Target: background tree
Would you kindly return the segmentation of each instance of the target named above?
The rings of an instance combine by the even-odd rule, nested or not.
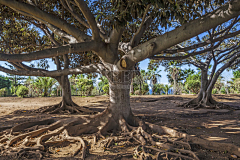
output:
[[[108,83],[109,83],[107,78],[104,76],[102,76],[99,78],[100,82],[98,83],[99,93],[100,95],[101,92],[108,93],[108,91],[106,92],[102,89],[105,88],[109,87]]]
[[[26,86],[20,85],[17,90],[16,95],[19,97],[23,98],[27,96],[28,92],[28,88]]]
[[[148,82],[147,82],[149,78],[150,80],[149,74],[144,70],[140,70],[140,73],[136,75],[133,78],[133,82],[132,80],[134,94],[139,95],[144,95],[148,93],[149,89]],[[135,71],[134,73],[136,73]]]
[[[63,102],[71,100],[69,96],[67,98],[65,93],[70,93],[70,87],[67,75],[72,74],[79,74],[97,72],[105,76],[109,81],[109,88],[110,102],[106,110],[100,114],[86,120],[80,118],[63,120],[57,122],[49,121],[29,123],[14,128],[11,132],[16,133],[20,128],[23,129],[44,123],[52,122],[49,126],[45,126],[39,130],[20,135],[1,141],[5,147],[3,152],[10,150],[15,142],[22,142],[21,140],[27,137],[38,137],[37,144],[33,142],[31,149],[36,150],[44,150],[44,145],[49,144],[47,140],[54,135],[57,135],[63,132],[67,140],[72,139],[82,142],[82,158],[84,158],[86,152],[85,142],[79,137],[77,138],[72,136],[78,136],[84,133],[97,133],[100,135],[105,135],[109,132],[119,130],[126,133],[125,136],[136,136],[136,140],[141,143],[144,149],[146,143],[151,142],[151,145],[158,145],[152,137],[152,135],[146,132],[146,128],[152,129],[154,133],[158,132],[170,134],[181,138],[184,136],[190,141],[201,142],[194,137],[181,134],[171,129],[143,122],[133,115],[130,105],[130,96],[129,94],[133,68],[135,64],[147,58],[157,55],[157,59],[162,56],[167,57],[163,51],[210,29],[239,15],[240,1],[229,2],[231,3],[216,1],[201,1],[186,3],[183,1],[137,1],[120,1],[116,0],[110,1],[95,1],[91,3],[87,3],[82,0],[62,0],[60,4],[59,1],[40,1],[22,0],[18,1],[14,0],[0,0],[0,3],[7,9],[5,18],[10,17],[16,11],[29,22],[41,22],[39,27],[43,26],[50,30],[50,35],[56,35],[54,47],[38,50],[24,54],[7,54],[7,52],[0,53],[0,60],[14,63],[49,58],[54,58],[57,64],[57,57],[63,56],[63,61],[64,67],[57,65],[57,70],[50,71],[36,68],[20,67],[23,64],[17,64],[18,70],[14,71],[4,67],[0,67],[0,70],[8,73],[29,76],[56,77],[63,90]],[[82,58],[70,59],[68,57],[80,52],[83,53],[93,53],[99,58],[90,65],[90,58],[82,56]],[[219,150],[231,148],[234,154],[240,155],[239,150],[236,146],[227,147],[216,143],[210,148]],[[170,33],[167,29],[161,34],[149,34],[142,39],[146,31],[152,29],[149,33],[157,33],[159,25],[167,27],[175,25]],[[195,158],[197,156],[193,152],[177,149],[175,144],[172,150],[175,152],[189,153],[188,158]],[[208,14],[204,15],[212,3],[216,3],[217,9]],[[88,62],[69,68],[69,61],[76,62],[72,64],[79,64],[80,59]],[[178,59],[190,57],[197,53],[190,54],[179,58],[174,53],[173,57]],[[209,148],[207,141],[202,140],[200,145]],[[148,155],[143,152],[143,155],[135,155],[147,159]],[[131,26],[136,26],[136,30],[130,30],[128,24]],[[58,36],[64,43],[58,41]],[[49,130],[49,133],[41,135]],[[177,154],[177,158],[182,155]],[[101,13],[99,17],[97,13]],[[22,70],[26,68],[30,70]],[[163,147],[164,150],[168,148]]]
[[[0,74],[0,96],[7,96],[10,92],[11,82],[9,78],[7,77],[1,76]]]
[[[184,61],[189,64],[192,64],[200,69],[201,69],[201,88],[197,98],[192,100],[188,103],[180,105],[186,107],[194,106],[197,108],[201,107],[216,108],[220,107],[225,108],[225,107],[229,108],[229,106],[216,102],[212,97],[212,92],[213,88],[217,81],[217,80],[223,71],[229,68],[234,67],[240,62],[239,41],[238,33],[240,33],[236,28],[238,25],[239,18],[237,16],[236,18],[226,23],[213,28],[213,29],[209,30],[207,34],[201,38],[200,37],[196,37],[198,44],[191,45],[184,48],[191,49],[192,47],[201,44],[208,38],[210,45],[199,48],[199,51],[191,51],[194,52],[200,52],[204,53],[200,55],[192,56]],[[178,46],[181,50],[180,54],[187,54],[184,51],[183,53],[184,47],[179,44]],[[219,41],[220,42],[215,43],[216,39],[223,39]],[[221,84],[219,90],[221,90],[223,84]],[[213,64],[211,67],[211,62]]]
[[[222,93],[222,89],[225,89],[223,88],[224,86],[223,77],[221,76],[220,75],[216,82],[212,91],[213,94],[221,94]]]
[[[164,85],[162,84],[155,84],[153,88],[155,89],[151,91],[154,93],[152,94],[161,95],[164,91]]]
[[[161,75],[159,74],[161,71],[162,70],[157,70],[157,68],[150,69],[150,67],[147,72],[147,75],[145,76],[149,77],[146,79],[150,80],[151,90],[152,88],[152,94],[156,93],[154,92],[155,90],[156,85],[158,81],[158,78],[161,78]]]
[[[77,76],[78,82],[77,81],[78,88],[81,90],[82,94],[80,95],[90,96],[91,92],[92,91],[94,87],[93,85],[93,81],[91,79],[85,78],[85,76],[80,74],[80,75]]]
[[[177,93],[177,86],[178,88],[177,80],[178,82],[180,68],[174,67],[172,67],[168,69],[169,73],[170,74],[172,79],[173,79],[173,94],[176,95]]]
[[[167,96],[170,89],[172,86],[167,84],[165,84],[163,88],[163,92],[164,91]]]
[[[186,79],[185,86],[190,92],[194,94],[198,94],[200,92],[201,84],[201,74],[200,72],[198,73],[189,75]]]
[[[41,96],[45,97],[50,96],[52,89],[53,86],[56,82],[56,80],[50,77],[37,77],[37,79],[35,81],[35,86],[40,90],[41,94]]]
[[[33,78],[29,76],[24,82],[24,87],[25,85],[28,89],[28,96],[31,97],[35,95],[36,95],[36,93],[34,83],[34,79]]]
[[[239,93],[240,91],[240,71],[238,70],[234,71],[233,72],[233,76],[232,81],[230,81],[226,82],[230,85],[229,88],[229,92],[232,93]]]

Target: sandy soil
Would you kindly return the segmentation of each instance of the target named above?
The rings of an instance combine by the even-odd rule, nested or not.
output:
[[[195,97],[194,95],[168,96],[147,95],[145,96],[131,96],[131,104],[134,114],[147,121],[157,124],[173,128],[186,133],[190,135],[200,137],[212,141],[232,143],[240,147],[240,110],[231,111],[220,109],[222,110],[202,109],[196,110],[189,108],[180,108],[175,106],[181,103],[186,102]],[[13,126],[22,122],[43,119],[49,117],[56,118],[56,119],[65,117],[76,116],[80,115],[58,115],[36,114],[29,114],[26,110],[34,110],[43,106],[56,104],[61,101],[61,97],[49,97],[29,98],[7,97],[0,97],[0,131],[7,128],[11,128]],[[86,106],[92,109],[100,112],[104,110],[108,104],[108,96],[96,96],[94,97],[73,97],[74,102],[81,106]],[[131,153],[133,148],[119,148],[111,152],[97,152],[91,151],[87,159],[115,159],[117,155],[125,153]],[[198,156],[203,160],[214,159],[230,159],[234,155],[216,152],[210,152],[203,149],[197,151]],[[218,101],[231,105],[234,105],[240,108],[240,95],[215,95],[214,98]],[[22,114],[11,114],[17,110],[21,110]],[[61,156],[54,155],[54,157],[68,157],[61,154]],[[65,159],[70,159],[69,157]],[[128,159],[133,159],[129,157]]]

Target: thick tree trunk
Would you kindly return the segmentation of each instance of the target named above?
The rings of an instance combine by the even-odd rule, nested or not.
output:
[[[68,77],[69,76],[62,76],[58,78],[57,79],[57,80],[59,83],[62,89],[62,102],[63,102],[69,105],[72,105],[73,103],[71,96],[71,90],[70,83]]]
[[[192,104],[196,106],[197,106],[197,108],[203,107],[216,108],[216,106],[218,103],[213,99],[212,95],[211,91],[212,92],[211,88],[210,90],[205,90],[201,89],[199,95],[198,93],[198,97],[192,100]]]
[[[108,78],[109,82],[109,92],[110,102],[108,107],[106,110],[107,112],[111,114],[113,119],[118,123],[119,119],[124,118],[127,122],[132,123],[130,122],[133,116],[130,105],[130,89],[132,77],[132,72],[130,71],[115,71],[108,75],[104,75]]]
[[[130,98],[130,84],[127,84],[129,85],[118,83],[119,84],[114,83],[116,84],[110,84],[109,87],[110,103],[108,109],[114,116],[121,115],[126,119],[128,119],[129,115],[131,115]]]
[[[42,111],[43,112],[47,112],[52,114],[64,112],[71,113],[83,113],[90,114],[94,113],[94,112],[90,110],[85,107],[81,107],[74,103],[71,97],[71,90],[70,83],[68,77],[69,76],[62,76],[60,77],[55,77],[58,82],[60,85],[62,89],[62,101],[60,103],[50,107]]]
[[[208,77],[207,70],[202,70],[201,73],[201,88],[199,93],[197,97],[197,98],[194,99],[187,103],[182,104],[180,107],[194,107],[195,109],[202,108],[209,108],[213,109],[226,108],[228,109],[231,108],[231,107],[225,104],[219,103],[213,99],[212,94],[212,90],[216,81],[218,77],[218,75],[213,78],[212,80],[208,80]]]
[[[208,77],[207,70],[202,70],[201,73],[201,88],[197,98],[196,98],[191,101],[190,101],[188,105],[191,105],[196,108],[205,107],[212,107],[216,105],[217,103],[214,99],[213,101],[212,94],[212,89],[214,85],[214,84],[209,82]]]

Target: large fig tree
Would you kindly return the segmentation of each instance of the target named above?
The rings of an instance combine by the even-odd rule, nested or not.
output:
[[[3,145],[3,152],[21,153],[36,150],[36,154],[41,155],[45,149],[46,146],[60,144],[64,141],[79,141],[81,145],[77,150],[82,149],[82,158],[85,158],[86,152],[86,144],[80,136],[84,133],[89,133],[93,134],[93,144],[97,143],[96,139],[103,137],[110,132],[115,133],[117,136],[104,139],[98,143],[106,143],[105,147],[109,147],[114,142],[132,139],[141,145],[135,148],[136,150],[135,155],[139,158],[149,158],[151,155],[146,152],[146,148],[159,152],[158,157],[172,157],[186,159],[198,159],[194,152],[190,151],[188,143],[180,141],[174,142],[172,146],[158,142],[154,137],[161,138],[161,136],[148,133],[147,128],[161,134],[169,134],[174,137],[181,137],[208,148],[225,151],[226,150],[240,156],[239,148],[231,144],[219,144],[210,142],[183,134],[166,127],[161,127],[142,121],[133,115],[130,105],[130,87],[132,76],[132,71],[136,63],[155,55],[165,56],[163,51],[229,20],[239,15],[240,11],[240,1],[232,1],[228,3],[217,1],[144,1],[126,1],[114,0],[110,1],[104,0],[99,1],[69,0],[38,1],[24,0],[0,0],[0,4],[6,6],[9,10],[9,15],[13,12],[17,12],[29,22],[29,17],[35,21],[44,25],[50,32],[63,40],[64,44],[55,44],[55,46],[50,48],[22,54],[12,54],[0,53],[0,60],[16,63],[60,56],[64,56],[81,52],[93,52],[99,59],[96,63],[88,65],[70,68],[65,66],[64,69],[51,71],[34,68],[30,70],[23,70],[13,71],[4,67],[0,67],[1,71],[13,74],[35,76],[40,76],[61,77],[71,74],[77,74],[97,72],[108,78],[109,82],[109,89],[110,101],[108,107],[100,114],[88,119],[72,118],[56,121],[52,119],[22,124],[13,127],[10,132],[4,132],[4,136],[0,141]],[[201,15],[213,4],[218,5],[217,9],[205,15]],[[30,128],[37,125],[39,129],[22,134],[19,134],[26,128]],[[168,28],[172,25],[171,31],[165,30],[159,32],[160,27],[164,27]],[[63,78],[61,78],[63,85],[63,89],[69,86]],[[178,144],[183,145],[185,149],[177,148]],[[51,138],[60,134],[60,139]],[[63,64],[69,63],[66,57]],[[120,131],[124,134],[118,135],[116,131]],[[169,139],[165,139],[170,143],[174,141]],[[69,16],[64,18],[65,13]],[[191,53],[184,56],[191,56]],[[23,145],[14,145],[19,143]],[[157,146],[156,148],[150,146]],[[173,152],[182,153],[177,154]]]

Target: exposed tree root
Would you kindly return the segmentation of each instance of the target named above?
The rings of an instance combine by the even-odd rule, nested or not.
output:
[[[39,109],[41,113],[47,113],[51,114],[66,113],[71,114],[75,113],[82,114],[92,114],[97,113],[91,110],[86,107],[83,107],[79,106],[75,103],[74,102],[70,103],[66,103],[63,101],[59,102],[61,103],[55,105],[44,107],[46,109]]]
[[[102,148],[103,151],[114,146],[119,143],[124,142],[125,146],[130,145],[135,147],[133,155],[135,158],[142,159],[176,159],[197,160],[199,159],[196,154],[192,151],[191,144],[198,144],[205,148],[218,151],[227,151],[240,157],[240,148],[232,144],[212,142],[188,135],[166,127],[156,125],[149,123],[145,123],[132,115],[130,118],[125,119],[123,116],[113,117],[111,113],[106,109],[104,112],[91,118],[70,118],[57,121],[52,119],[48,119],[36,122],[29,122],[22,124],[20,124],[8,130],[3,131],[0,141],[0,155],[9,155],[16,158],[20,158],[24,157],[26,158],[34,156],[40,158],[47,156],[51,147],[59,147],[73,143],[77,144],[69,156],[75,156],[84,159],[87,155],[89,147],[94,148]]]
[[[195,99],[194,99],[190,101],[179,105],[176,107],[192,108],[197,109],[201,108],[212,109],[222,109],[235,110],[239,110],[240,108],[233,106],[232,106],[222,103],[214,101],[212,102],[206,102],[198,101]]]

